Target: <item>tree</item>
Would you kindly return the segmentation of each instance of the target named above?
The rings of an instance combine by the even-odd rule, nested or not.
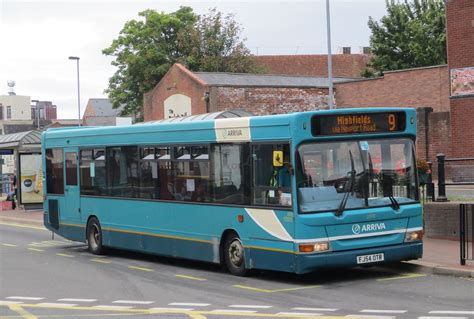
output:
[[[161,79],[174,63],[181,63],[193,71],[236,72],[260,72],[240,37],[241,28],[232,15],[225,15],[213,9],[203,16],[196,15],[190,7],[182,7],[174,13],[159,13],[153,10],[148,10],[138,13],[142,20],[134,20],[128,21],[120,32],[118,38],[113,40],[112,45],[102,51],[105,55],[114,57],[112,64],[118,69],[109,80],[109,87],[105,90],[115,108],[125,104],[122,114],[141,114],[143,103],[143,94],[153,88]]]
[[[372,33],[370,40],[372,54],[374,55],[369,65],[376,74],[381,74],[385,71],[444,64],[447,62],[446,45],[445,6],[443,0],[406,0],[402,3],[398,0],[386,0],[387,13],[378,23],[370,16],[368,25]],[[365,77],[371,74],[371,70],[364,71]]]

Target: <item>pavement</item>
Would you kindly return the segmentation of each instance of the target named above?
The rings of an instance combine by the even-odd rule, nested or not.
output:
[[[429,238],[423,238],[424,245],[423,252],[423,258],[416,260],[403,262],[393,266],[400,267],[432,274],[445,275],[474,278],[474,260],[467,260],[465,265],[460,265],[460,245],[459,241],[446,240]],[[25,210],[17,209],[15,210],[6,210],[0,211],[0,222],[18,224],[28,224],[36,226],[43,225],[43,210]],[[471,252],[474,252],[473,243],[470,243]]]

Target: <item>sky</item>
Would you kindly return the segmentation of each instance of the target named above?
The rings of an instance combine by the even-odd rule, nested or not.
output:
[[[0,96],[8,93],[7,81],[16,81],[15,93],[43,101],[52,101],[58,108],[58,118],[78,118],[77,83],[77,61],[68,60],[69,56],[80,56],[79,67],[81,114],[90,98],[106,98],[104,91],[107,87],[109,78],[114,74],[116,68],[111,65],[112,58],[102,54],[103,49],[109,47],[127,21],[138,18],[138,12],[148,9],[172,13],[184,5],[192,7],[197,14],[203,14],[213,7],[222,12],[234,14],[237,22],[241,24],[246,46],[256,55],[307,54],[325,54],[327,50],[326,25],[326,0],[289,1],[249,0],[241,1],[201,1],[153,0],[145,1],[89,0],[0,0]],[[370,32],[367,23],[370,16],[377,20],[386,14],[385,0],[330,0],[332,53],[337,53],[339,47],[352,46],[352,53],[358,53],[360,47],[369,45]]]

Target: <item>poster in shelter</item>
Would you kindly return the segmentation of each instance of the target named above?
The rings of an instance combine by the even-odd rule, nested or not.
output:
[[[21,194],[21,203],[24,204],[43,203],[43,178],[41,160],[41,154],[20,154],[20,168],[19,191]]]

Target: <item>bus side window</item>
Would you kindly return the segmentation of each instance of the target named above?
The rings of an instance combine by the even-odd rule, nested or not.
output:
[[[291,206],[291,165],[289,144],[257,144],[252,146],[252,153],[253,191],[253,205]],[[273,151],[279,151],[283,152],[283,166],[273,166]]]
[[[63,153],[62,149],[56,148],[58,149],[46,149],[46,178],[47,194],[64,194],[64,172]]]

